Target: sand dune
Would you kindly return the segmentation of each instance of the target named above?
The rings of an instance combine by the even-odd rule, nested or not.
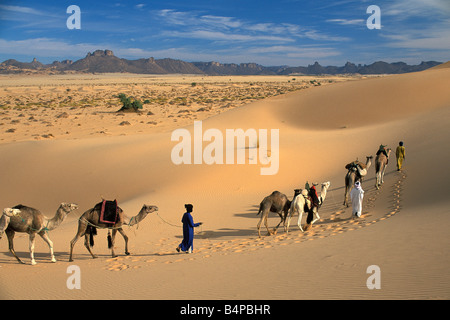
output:
[[[203,119],[203,129],[216,128],[222,132],[233,128],[280,129],[279,172],[272,176],[260,175],[261,164],[225,165],[173,165],[170,155],[175,143],[170,140],[172,129],[137,134],[88,137],[84,135],[71,139],[60,138],[48,140],[13,142],[0,145],[0,162],[2,177],[0,207],[6,207],[21,203],[37,207],[50,216],[61,201],[77,202],[81,208],[49,235],[54,242],[58,263],[50,264],[46,246],[37,239],[37,266],[19,265],[8,252],[6,238],[0,241],[0,297],[34,299],[90,299],[101,298],[132,299],[248,299],[361,298],[372,299],[395,298],[450,298],[450,278],[446,270],[450,261],[447,254],[449,213],[448,187],[449,171],[438,164],[448,162],[450,94],[447,89],[450,82],[450,69],[438,69],[418,73],[337,83],[303,90],[261,100],[220,113],[209,112]],[[69,242],[76,232],[76,219],[102,197],[118,200],[128,215],[135,215],[143,203],[156,204],[160,210],[142,222],[137,230],[129,230],[131,256],[108,257],[105,231],[100,231],[95,249],[100,258],[92,261],[80,239],[75,249],[75,263],[82,269],[82,290],[68,290],[65,286]],[[258,238],[255,227],[259,219],[256,215],[260,201],[274,190],[284,191],[291,199],[294,188],[303,187],[306,180],[313,182],[331,181],[331,188],[321,212],[321,219],[308,233],[301,233],[296,227],[295,217],[288,235],[281,228],[276,236]],[[395,149],[399,140],[404,140],[407,150],[405,169],[400,173],[395,172],[395,159],[391,159],[383,188],[375,191],[373,166],[363,184],[366,194],[362,220],[349,220],[350,210],[342,206],[344,169],[346,163],[375,153],[381,143]],[[205,222],[195,241],[195,254],[176,254],[174,249],[181,240],[180,219],[186,202],[194,203],[194,220]],[[366,267],[376,264],[382,269],[382,290],[368,290]],[[28,242],[25,236],[16,235],[16,251],[28,262]],[[119,236],[116,252],[123,253],[123,243]],[[274,227],[278,220],[274,213],[268,222]],[[193,134],[192,118],[184,126]],[[19,267],[23,269],[19,277],[15,272]]]

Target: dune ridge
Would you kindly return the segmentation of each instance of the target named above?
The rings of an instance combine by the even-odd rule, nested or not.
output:
[[[37,241],[37,266],[20,266],[8,252],[6,238],[0,241],[1,297],[7,299],[92,299],[100,296],[121,299],[229,299],[330,299],[353,298],[373,299],[450,298],[450,278],[446,269],[450,261],[446,252],[449,242],[447,227],[449,220],[447,186],[449,172],[429,163],[431,158],[447,163],[450,155],[445,148],[449,141],[448,120],[450,109],[449,68],[410,74],[338,83],[265,99],[203,119],[203,129],[216,128],[222,131],[228,128],[276,128],[280,130],[280,167],[277,176],[263,176],[259,174],[260,165],[173,165],[169,155],[175,143],[170,140],[171,131],[123,136],[17,142],[0,145],[0,167],[9,169],[3,171],[0,205],[4,207],[21,202],[38,207],[51,215],[60,201],[77,201],[81,209],[50,234],[55,245],[58,264],[49,264],[46,245]],[[92,260],[80,241],[75,248],[74,261],[83,271],[83,285],[91,284],[77,291],[65,288],[69,240],[75,235],[78,217],[101,197],[118,199],[125,212],[134,215],[143,203],[156,204],[161,210],[141,222],[138,230],[128,228],[131,255],[111,259],[106,247],[105,232],[101,230],[95,250],[101,258]],[[314,182],[331,181],[331,187],[321,214],[321,219],[309,232],[300,233],[293,218],[289,235],[280,228],[277,236],[258,238],[256,228],[259,201],[276,189],[292,197],[294,188],[302,187],[306,181]],[[381,143],[395,149],[399,140],[404,140],[407,150],[405,169],[400,173],[395,171],[395,157],[391,159],[382,190],[374,190],[374,168],[370,169],[363,186],[366,191],[362,220],[350,220],[350,209],[342,207],[345,163],[374,154]],[[195,238],[193,255],[177,254],[174,249],[181,240],[180,220],[186,202],[194,203],[194,220],[205,222]],[[365,285],[367,277],[366,268],[374,263],[382,269],[382,290],[368,290]],[[15,246],[20,256],[27,259],[27,237],[17,235]],[[124,243],[118,236],[116,252],[121,253]],[[114,291],[104,294],[105,289],[111,287],[110,277],[114,279]],[[268,224],[274,226],[279,218],[272,214]],[[423,181],[432,181],[433,188],[423,188]],[[19,277],[13,277],[18,267],[25,271]],[[190,278],[179,272],[189,268]],[[423,214],[433,211],[432,220]],[[193,132],[192,123],[184,127]]]

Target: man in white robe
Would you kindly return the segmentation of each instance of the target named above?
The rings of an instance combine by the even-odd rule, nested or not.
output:
[[[364,195],[364,190],[363,190],[359,181],[358,180],[355,184],[354,188],[351,190],[350,195],[351,200],[352,204],[352,217],[361,217],[362,209],[362,203]]]

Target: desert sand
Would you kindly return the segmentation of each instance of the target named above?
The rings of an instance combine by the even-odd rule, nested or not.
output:
[[[438,68],[417,73],[379,77],[201,77],[185,76],[153,77],[114,75],[31,77],[0,77],[0,163],[1,171],[0,208],[11,207],[19,203],[35,207],[51,218],[61,202],[76,202],[80,208],[69,215],[60,227],[50,232],[58,262],[51,263],[47,246],[38,236],[35,251],[37,265],[31,267],[28,249],[28,236],[16,233],[14,245],[19,256],[26,264],[20,265],[9,252],[6,235],[0,241],[0,298],[5,299],[444,299],[450,299],[449,246],[450,201],[448,184],[450,173],[445,165],[449,162],[450,68]],[[218,164],[176,165],[171,161],[172,131],[183,127],[192,132],[195,120],[202,120],[203,129],[280,129],[279,170],[276,175],[260,175],[261,164]],[[296,188],[302,188],[306,182],[332,182],[327,197],[319,212],[321,219],[307,232],[301,233],[294,216],[288,235],[280,226],[277,235],[258,237],[256,227],[260,217],[256,215],[261,200],[275,190],[285,193],[291,200]],[[144,203],[160,207],[158,213],[150,215],[135,228],[126,227],[131,255],[125,256],[123,239],[118,234],[115,246],[119,257],[111,258],[107,245],[105,230],[99,230],[93,250],[99,257],[93,260],[80,239],[74,248],[74,262],[68,262],[69,243],[76,233],[78,217],[102,198],[117,200],[127,215],[135,215]],[[393,152],[381,189],[375,190],[374,164],[362,184],[365,191],[362,218],[350,219],[351,208],[343,207],[345,164],[375,154],[381,143],[395,150],[400,140],[405,142],[406,160],[402,171],[397,172]],[[174,250],[181,241],[181,220],[185,202],[194,204],[194,220],[205,222],[196,231],[193,254],[178,253]],[[120,106],[114,95],[121,93],[151,100],[140,114],[116,114]],[[376,264],[381,270],[381,289],[368,290],[366,268]],[[67,289],[68,276],[67,267],[77,265],[81,271],[81,289]],[[268,223],[273,228],[280,219],[272,212]]]

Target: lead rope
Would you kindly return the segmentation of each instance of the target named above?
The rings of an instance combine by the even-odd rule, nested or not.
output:
[[[165,223],[171,226],[176,227],[181,227],[179,228],[183,227],[180,225],[176,225],[168,222],[161,217],[158,212],[156,212],[157,216]]]
[[[184,227],[181,225],[176,225],[169,222],[168,222],[161,217],[158,212],[156,212],[157,216],[165,223],[169,225],[175,227],[180,228]],[[198,232],[193,231],[197,234],[199,234],[203,233],[203,225],[204,224],[200,225],[200,231]]]

